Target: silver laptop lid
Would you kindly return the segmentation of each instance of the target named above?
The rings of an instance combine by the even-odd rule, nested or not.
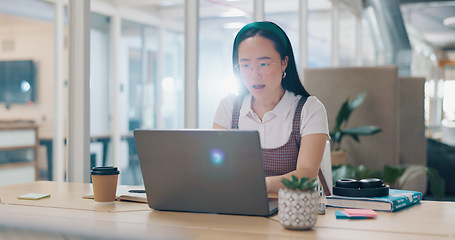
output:
[[[149,205],[152,209],[161,210],[235,214],[248,215],[267,216],[274,213],[269,211],[268,202],[259,136],[258,131],[206,130],[135,130],[134,135]]]

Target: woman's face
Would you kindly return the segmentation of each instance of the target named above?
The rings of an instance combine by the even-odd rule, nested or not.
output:
[[[268,39],[258,35],[246,39],[240,43],[238,50],[239,63],[238,67],[240,74],[243,83],[255,99],[280,98],[284,91],[281,85],[282,75],[287,66],[288,58],[287,56],[285,60],[281,60],[280,54],[276,51],[274,42]]]

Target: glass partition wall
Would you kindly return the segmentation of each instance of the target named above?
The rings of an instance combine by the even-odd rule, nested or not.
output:
[[[151,26],[122,19],[120,49],[119,48],[120,72],[120,96],[118,109],[120,114],[119,125],[121,137],[120,150],[120,156],[118,165],[122,174],[121,183],[136,185],[141,183],[142,179],[140,172],[135,143],[132,134],[132,130],[143,128],[156,128],[156,112],[157,73],[158,35],[158,28]]]
[[[330,0],[322,0],[320,1],[307,1],[308,7],[308,37],[307,41],[308,53],[308,67],[312,68],[316,68],[331,67],[331,40],[332,39],[331,32],[332,27],[331,24],[331,12],[332,4]]]
[[[156,127],[160,129],[176,129],[184,127],[184,115],[183,117],[184,109],[184,71],[183,73],[184,65],[184,37],[183,32],[170,29],[166,30],[164,30],[163,53],[162,59],[163,64],[162,69],[163,73],[159,83],[158,83],[160,91],[157,94],[159,103],[160,110],[156,111],[157,117]]]
[[[129,7],[132,12],[121,15],[111,10],[120,7],[94,0],[90,17],[90,140],[91,166],[114,164],[112,130],[113,109],[119,112],[118,126],[121,132],[119,165],[122,172],[122,184],[140,184],[141,176],[132,172],[140,172],[131,131],[137,128],[183,128],[183,43],[183,2],[177,5],[163,4],[141,9]],[[18,99],[19,95],[1,92],[0,115],[0,122],[8,121],[33,122],[38,126],[38,137],[42,146],[38,155],[41,174],[37,179],[52,180],[53,157],[54,113],[56,101],[62,102],[63,127],[65,132],[67,127],[67,80],[68,64],[67,14],[66,10],[62,19],[64,28],[62,38],[66,39],[61,49],[63,74],[63,98],[55,99],[55,66],[54,51],[56,51],[54,14],[57,3],[53,1],[27,0],[20,1],[6,0],[0,2],[0,61],[20,61],[32,64],[32,71],[21,72],[33,72],[33,79],[18,85],[19,94],[26,95],[28,100],[22,103],[9,101],[6,97],[11,95],[12,99]],[[118,71],[113,71],[111,64],[112,52],[112,16],[121,18],[121,33],[117,50],[121,64]],[[112,78],[119,71],[119,89],[113,85]],[[120,92],[117,106],[112,106],[115,90]],[[148,24],[147,18],[156,18],[161,14],[169,16],[160,17],[160,21]],[[6,66],[5,72],[15,72],[13,67]],[[107,9],[99,6],[100,3],[112,7]],[[146,19],[136,17],[135,13],[142,14]],[[0,86],[5,81],[2,76]]]
[[[233,40],[237,32],[246,24],[252,22],[253,4],[253,0],[229,1],[231,2],[200,0],[199,36],[199,78],[198,82],[199,100],[199,111],[198,115],[199,123],[199,128],[203,128],[208,129],[212,128],[214,115],[219,102],[223,98],[231,93],[237,93],[237,81],[234,77],[232,63],[232,50]]]
[[[109,96],[105,106],[106,109],[111,109],[108,120],[112,120],[112,114],[118,116],[116,128],[120,134],[118,154],[118,163],[114,163],[113,148],[115,140],[111,133],[109,136],[107,156],[102,165],[108,165],[117,164],[121,171],[120,184],[137,185],[142,184],[142,177],[133,135],[134,129],[174,129],[183,128],[184,97],[183,64],[184,45],[183,24],[183,3],[169,4],[157,2],[144,3],[143,7],[130,8],[131,13],[120,16],[113,13],[113,17],[120,18],[120,35],[118,41],[118,48],[114,48],[118,57],[118,65],[108,74],[109,80],[104,90]],[[118,86],[114,85],[112,74],[117,74]],[[111,106],[113,96],[117,96],[117,106]],[[117,95],[108,91],[117,91]],[[91,94],[95,90],[91,88]],[[111,62],[106,61],[106,65]],[[108,42],[103,47],[107,46]]]
[[[110,107],[110,96],[111,96],[109,64],[110,54],[111,35],[110,28],[110,17],[105,15],[91,13],[90,44],[90,100],[90,130],[91,142],[90,146],[91,158],[91,167],[107,165],[112,162],[111,158],[112,153],[108,151],[108,145],[110,141]]]
[[[266,0],[264,3],[264,20],[273,22],[277,24],[285,31],[289,38],[293,49],[296,63],[299,67],[300,63],[300,58],[299,29],[300,25],[299,10],[299,0],[287,0],[283,1]]]
[[[356,54],[358,47],[356,43],[356,16],[346,8],[340,5],[339,10],[339,30],[340,28],[339,35],[339,41],[338,45],[339,51],[339,66],[353,66],[357,65],[356,60]]]

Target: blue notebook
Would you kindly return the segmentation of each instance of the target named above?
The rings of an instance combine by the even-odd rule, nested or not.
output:
[[[354,208],[371,209],[380,211],[384,211],[393,212],[398,210],[415,204],[420,202],[422,198],[422,193],[415,191],[404,190],[394,189],[389,189],[389,196],[366,198],[368,197],[348,197],[335,195],[327,196],[327,206],[333,207],[346,208]]]

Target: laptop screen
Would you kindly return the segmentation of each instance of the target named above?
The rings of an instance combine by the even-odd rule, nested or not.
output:
[[[152,209],[163,210],[235,214],[265,216],[270,215],[269,211],[259,136],[258,131],[218,130],[135,130],[134,134],[149,205]]]

